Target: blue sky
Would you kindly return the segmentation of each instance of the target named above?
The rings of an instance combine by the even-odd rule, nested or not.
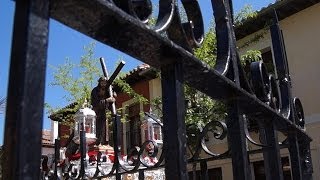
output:
[[[52,76],[53,72],[48,65],[56,66],[63,63],[66,57],[68,57],[75,62],[79,62],[80,57],[84,54],[83,47],[94,41],[94,40],[63,25],[53,20],[50,20],[49,42],[47,64],[46,81],[45,98],[45,102],[53,106],[58,106],[62,107],[66,105],[66,103],[63,99],[63,97],[66,93],[59,87],[54,87],[47,85],[53,80]],[[11,42],[14,11],[15,2],[10,0],[1,0],[0,3],[0,79],[0,97],[3,97],[7,95],[8,74],[10,58]],[[97,57],[104,57],[107,62],[108,69],[113,69],[119,57],[122,57],[126,62],[124,69],[124,71],[129,71],[141,63],[141,62],[126,55],[106,45],[96,42],[95,55]],[[273,0],[234,0],[234,6],[235,12],[239,11],[244,5],[249,4],[255,9],[258,10],[275,1]],[[211,0],[199,0],[205,24],[205,29],[208,29],[212,15]],[[3,144],[3,140],[5,115],[0,113],[0,145]],[[44,113],[44,118],[43,129],[50,129],[50,121],[47,117],[48,115]]]

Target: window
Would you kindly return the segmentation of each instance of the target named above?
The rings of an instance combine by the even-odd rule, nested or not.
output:
[[[213,169],[208,169],[208,179],[211,180],[222,180],[222,169],[220,168],[211,168]],[[196,178],[194,179],[193,176],[193,171],[190,171],[188,172],[189,180],[199,180],[203,179],[205,179],[201,177],[201,172],[202,171],[198,170],[196,172]]]
[[[153,139],[156,140],[162,140],[161,126],[156,123],[153,123],[154,132],[153,133],[153,137],[154,135]]]
[[[126,125],[126,136],[127,152],[129,152],[131,148],[135,147],[136,146],[140,146],[141,144],[141,133],[140,129],[141,125],[140,116],[140,104],[136,103],[138,104],[134,104],[128,107],[128,121]]]
[[[260,55],[262,55],[262,59],[266,67],[268,72],[270,73],[274,73],[274,69],[273,58],[272,52],[270,47],[267,48],[263,50],[261,50],[262,54]]]
[[[265,180],[266,178],[265,174],[264,161],[256,161],[258,162],[253,162],[254,170],[254,175],[256,180]],[[290,168],[289,158],[287,157],[282,157],[281,160],[283,171],[283,179],[286,180],[291,180],[291,171],[290,173],[291,167]]]

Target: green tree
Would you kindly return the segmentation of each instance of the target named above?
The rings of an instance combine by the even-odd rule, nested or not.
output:
[[[246,21],[249,19],[256,18],[258,14],[258,12],[254,10],[253,9],[251,5],[246,5],[238,12],[237,12],[234,18],[235,23],[234,21],[235,26],[237,26],[241,25]]]
[[[226,112],[225,107],[223,103],[212,99],[204,94],[190,87],[186,86],[185,90],[186,98],[189,102],[188,103],[186,119],[186,124],[204,124],[212,120],[222,120],[226,117]],[[214,23],[213,26],[206,34],[202,46],[194,50],[194,53],[197,58],[203,61],[211,67],[215,66],[217,55],[217,45],[215,29],[214,30]],[[250,5],[245,5],[235,16],[235,20],[234,24],[239,25],[243,22],[249,18],[253,18],[257,16],[257,12],[253,10]],[[248,62],[257,61],[261,59],[261,52],[256,50],[250,50],[241,56],[241,62],[244,66]]]
[[[213,120],[222,120],[226,117],[226,112],[225,107],[223,103],[212,99],[206,95],[186,85],[185,88],[185,97],[187,101],[186,118],[186,124],[190,127],[194,127],[200,125],[202,126],[207,123]],[[203,61],[211,67],[213,68],[216,62],[217,54],[217,43],[215,29],[215,25],[214,22],[209,30],[205,35],[204,40],[201,47],[194,49],[194,54],[199,60]],[[240,25],[247,20],[251,18],[255,18],[257,16],[257,12],[253,10],[252,6],[246,5],[235,15],[234,22],[235,26]],[[241,56],[241,63],[244,65],[249,62],[261,60],[261,52],[256,50],[250,50]],[[154,107],[162,107],[158,104],[161,104],[161,100],[156,99]],[[182,18],[186,18],[185,13],[181,13]],[[253,41],[249,43],[257,42],[259,39]]]
[[[53,107],[49,104],[46,103],[46,107],[50,114],[55,113],[63,121],[69,120],[77,110],[86,100],[90,103],[91,91],[97,84],[97,81],[102,74],[102,72],[99,61],[99,58],[95,57],[94,51],[95,43],[91,43],[84,47],[84,54],[81,58],[79,63],[73,63],[73,61],[68,58],[66,58],[64,63],[60,65],[56,66],[50,66],[53,70],[53,81],[49,84],[52,86],[56,86],[61,88],[67,93],[63,98],[68,104],[72,104],[76,103],[77,105],[66,108],[61,110],[61,107]],[[138,94],[121,78],[124,74],[121,72],[114,82],[114,85],[118,86],[121,91],[127,94],[132,97],[138,102],[147,103],[147,100],[142,96]],[[69,121],[66,122],[69,123]]]
[[[226,112],[225,107],[223,103],[212,99],[206,95],[188,86],[185,86],[185,95],[188,103],[187,106],[186,121],[187,125],[192,124],[205,124],[213,120],[222,120],[226,117]],[[210,31],[206,36],[203,46],[195,51],[195,56],[204,61],[210,66],[213,67],[216,61],[216,42],[215,35],[214,31]],[[249,51],[241,57],[242,65],[249,62],[256,61],[261,59],[261,55],[260,51]]]
[[[94,57],[94,48],[96,44],[92,43],[84,47],[85,55],[81,56],[80,63],[77,64],[73,62],[70,58],[66,58],[64,64],[59,65],[55,67],[56,66],[50,66],[53,70],[53,82],[50,83],[51,86],[57,86],[62,88],[67,94],[62,98],[69,103],[79,102],[79,105],[83,103],[85,99],[90,100],[90,94],[92,89],[96,83],[101,73],[99,72],[101,71],[98,67],[99,59]],[[50,110],[54,110],[51,107]]]
[[[215,100],[195,89],[186,85],[185,88],[185,97],[188,102],[186,108],[186,114],[185,118],[186,122],[188,138],[188,143],[190,148],[194,148],[196,142],[198,138],[200,128],[202,128],[209,122],[215,120],[220,120],[224,121],[227,114],[226,108],[224,103],[220,101]],[[216,62],[217,56],[217,42],[215,30],[215,24],[213,24],[209,31],[205,35],[203,43],[199,48],[194,49],[194,54],[198,59],[203,61],[211,67],[213,68]],[[253,18],[258,14],[249,6],[245,6],[239,13],[235,15],[235,24],[239,25],[243,22],[248,18]],[[247,66],[249,62],[257,61],[261,59],[261,52],[256,50],[251,50],[242,55],[240,59],[243,66]],[[249,43],[256,42],[257,41],[253,41]]]
[[[50,85],[62,87],[68,94],[64,98],[70,103],[77,102],[80,106],[84,101],[84,99],[90,100],[90,93],[98,78],[100,76],[99,59],[94,57],[94,43],[84,47],[86,55],[82,56],[79,64],[74,64],[67,58],[64,64],[57,67],[52,67],[55,69],[54,80]],[[200,125],[202,126],[208,122],[214,120],[222,120],[225,118],[226,114],[225,108],[223,103],[212,99],[204,94],[187,86],[185,88],[185,94],[187,102],[186,119],[187,125]],[[216,40],[216,36],[213,24],[211,29],[206,33],[203,44],[200,48],[194,49],[194,53],[197,58],[203,61],[212,67],[215,65],[217,48]],[[138,102],[149,103],[153,105],[153,107],[161,107],[161,99],[158,98],[151,102],[149,102],[143,97],[134,92],[132,88],[121,78],[117,78],[114,83],[124,92],[135,98]],[[258,14],[254,11],[253,11],[251,6],[245,6],[239,13],[235,15],[235,24],[240,24],[248,18],[253,18]],[[242,63],[255,61],[261,59],[261,53],[258,51],[249,51],[241,57]],[[74,76],[72,72],[76,69],[80,72],[78,76]],[[54,108],[48,108],[52,111]]]

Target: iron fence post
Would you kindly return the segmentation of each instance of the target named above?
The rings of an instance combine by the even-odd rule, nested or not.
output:
[[[281,96],[281,111],[282,115],[291,120],[294,125],[295,123],[295,111],[293,106],[293,102],[291,88],[291,80],[289,74],[289,70],[288,63],[285,50],[285,46],[282,33],[278,23],[278,18],[275,10],[274,15],[273,23],[270,27],[270,31],[272,42],[273,49],[275,60],[276,77],[279,81],[279,84]],[[288,147],[290,154],[290,160],[292,176],[293,180],[302,180],[301,158],[299,152],[299,145],[297,135],[298,137],[296,130],[290,129],[289,127],[288,132],[288,137],[289,147]]]
[[[140,180],[144,180],[145,178],[144,174],[144,170],[139,170],[138,173],[139,173],[138,178]]]
[[[274,129],[274,125],[273,121],[268,123],[263,123],[263,127],[261,128],[260,129],[260,136],[263,143],[267,145],[266,147],[263,147],[263,154],[266,178],[268,180],[282,180],[283,178],[283,173],[281,159],[279,144],[277,131]]]
[[[303,138],[302,137],[299,141],[300,147],[299,145],[300,151],[300,155],[302,159],[302,163],[301,161],[302,167],[301,166],[302,175],[304,180],[312,180],[313,178],[312,174],[313,172],[313,168],[311,155],[310,144],[309,140],[307,140]]]
[[[201,178],[203,180],[209,180],[208,174],[208,170],[207,163],[206,161],[201,161],[200,164]]]
[[[290,132],[288,135],[289,146],[288,148],[290,155],[290,160],[292,179],[295,180],[301,180],[303,179],[302,174],[301,164],[301,160],[299,152],[299,146],[297,140],[297,134],[294,132]]]
[[[165,155],[165,169],[166,179],[171,180],[184,180],[188,179],[187,169],[186,166],[187,162],[186,155],[186,128],[184,118],[185,120],[185,105],[183,85],[183,71],[181,63],[175,63],[161,68],[162,99],[163,105],[163,125],[164,144],[163,144]]]
[[[232,161],[233,175],[234,179],[241,180],[247,180],[251,179],[251,170],[247,148],[246,138],[244,130],[244,119],[240,112],[239,108],[239,104],[237,102],[233,102],[228,104],[228,115],[227,119],[228,135],[228,142],[231,152]]]
[[[5,127],[4,146],[3,179],[39,179],[40,173],[41,148],[42,128],[43,111],[44,103],[45,77],[47,52],[48,38],[49,12],[49,1],[37,0],[17,0],[15,3],[15,11],[13,35],[8,89]]]
[[[60,160],[60,141],[59,139],[55,139],[54,148],[55,152],[54,157],[54,174],[53,179],[56,180],[58,179],[58,164]]]
[[[121,156],[121,152],[119,148],[119,143],[121,143],[121,136],[120,131],[121,127],[120,123],[121,121],[121,117],[117,114],[116,114],[112,116],[113,122],[113,134],[114,156],[115,170],[115,174],[116,180],[121,180],[121,175],[119,171],[120,171],[120,163],[118,158],[122,157]]]
[[[88,164],[86,157],[87,154],[86,139],[85,125],[86,124],[82,124],[83,128],[83,129],[80,130],[80,156],[81,154],[80,159],[80,164],[81,162],[80,169],[80,178],[84,178],[85,176],[85,171],[87,167],[87,162]]]

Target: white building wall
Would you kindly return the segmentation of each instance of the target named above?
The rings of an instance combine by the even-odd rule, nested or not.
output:
[[[287,56],[292,83],[293,96],[299,97],[302,102],[305,114],[307,134],[311,136],[313,140],[311,143],[311,151],[314,171],[313,176],[314,179],[320,179],[320,172],[318,171],[320,166],[320,138],[319,134],[320,128],[320,80],[319,81],[320,73],[320,34],[319,36],[320,28],[320,3],[319,3],[289,17],[288,17],[280,22],[280,26],[283,32]],[[244,54],[248,50],[252,49],[259,50],[263,50],[272,46],[270,34],[271,33],[261,30],[238,41],[238,46],[240,47],[259,33],[264,33],[264,37],[257,42],[253,43],[246,47],[240,49],[240,54]],[[288,153],[282,151],[282,155],[287,155]]]
[[[320,31],[320,3],[319,3],[291,16],[281,21],[280,26],[283,32],[289,66],[293,89],[293,95],[300,98],[303,104],[306,121],[307,123],[320,122],[320,80],[319,81],[320,73],[320,36],[318,35]],[[252,43],[248,46],[239,49],[241,55],[242,54],[249,50],[263,50],[269,47],[272,47],[271,37],[268,29],[261,30],[238,41],[238,47],[242,47],[244,43],[250,41],[256,34],[263,34],[264,37],[257,42]]]

